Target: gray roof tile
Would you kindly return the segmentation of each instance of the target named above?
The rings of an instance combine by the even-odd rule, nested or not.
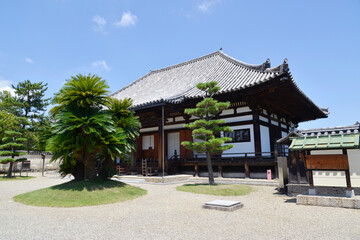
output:
[[[154,71],[152,71],[129,85],[111,95],[117,99],[129,98],[133,99],[134,108],[144,107],[163,102],[174,103],[180,103],[186,99],[196,98],[201,97],[203,93],[195,87],[199,82],[205,82],[216,81],[221,89],[220,93],[231,92],[251,87],[268,81],[286,72],[288,77],[283,77],[289,80],[298,91],[321,115],[326,116],[328,113],[328,109],[321,109],[312,102],[297,86],[288,68],[287,59],[285,59],[283,63],[271,69],[269,58],[265,62],[259,65],[253,65],[242,62],[231,57],[219,51],[182,63]]]
[[[197,83],[208,81],[216,81],[221,88],[221,93],[235,91],[253,86],[269,80],[279,75],[279,66],[275,70],[263,69],[263,64],[257,65],[252,65],[244,63],[226,55],[221,50],[208,55],[179,64],[151,72],[129,85],[112,94],[113,97],[120,99],[127,97],[133,98],[134,103],[134,107],[137,107],[163,101],[174,103],[178,103],[182,101],[186,98],[196,98],[201,96],[202,92],[196,88]]]

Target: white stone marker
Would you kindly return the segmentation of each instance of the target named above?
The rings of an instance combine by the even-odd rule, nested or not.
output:
[[[206,204],[202,206],[204,207],[202,208],[211,209],[226,211],[233,211],[237,209],[241,208],[244,206],[241,202],[237,201],[223,200],[215,200],[213,201],[204,203]]]

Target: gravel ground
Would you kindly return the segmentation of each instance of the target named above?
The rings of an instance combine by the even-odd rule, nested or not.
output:
[[[0,198],[0,239],[164,239],[291,239],[360,239],[360,210],[307,206],[297,206],[293,198],[277,194],[274,187],[264,186],[253,186],[254,192],[246,196],[228,197],[219,197],[207,195],[202,195],[176,191],[175,187],[180,184],[170,184],[166,185],[133,183],[131,184],[149,190],[147,195],[133,200],[120,203],[98,206],[70,208],[57,208],[28,206],[12,201],[12,197],[18,194],[62,183],[70,179],[61,179],[55,175],[47,174],[47,176],[23,181],[6,181],[0,182],[1,193]],[[204,203],[215,199],[236,200],[243,202],[245,207],[234,212],[225,212],[200,208]]]

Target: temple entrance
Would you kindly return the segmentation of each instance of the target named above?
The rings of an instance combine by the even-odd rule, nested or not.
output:
[[[175,152],[175,150],[178,155],[180,154],[180,133],[178,132],[174,132],[172,133],[168,133],[167,136],[167,158],[170,159],[174,154]]]

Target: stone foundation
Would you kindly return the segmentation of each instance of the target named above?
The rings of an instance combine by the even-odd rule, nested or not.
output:
[[[347,208],[360,209],[360,199],[355,197],[353,198],[340,197],[324,196],[317,196],[319,195],[314,196],[310,195],[301,194],[296,197],[296,204],[301,205],[322,206],[332,207]]]
[[[316,191],[317,195],[331,196],[340,197],[345,197],[346,195],[346,187],[337,187],[319,186],[315,186]],[[309,185],[307,184],[287,184],[287,194],[290,196],[296,196],[300,194],[306,194],[308,193]],[[356,196],[360,196],[360,188],[354,188],[354,191]]]

